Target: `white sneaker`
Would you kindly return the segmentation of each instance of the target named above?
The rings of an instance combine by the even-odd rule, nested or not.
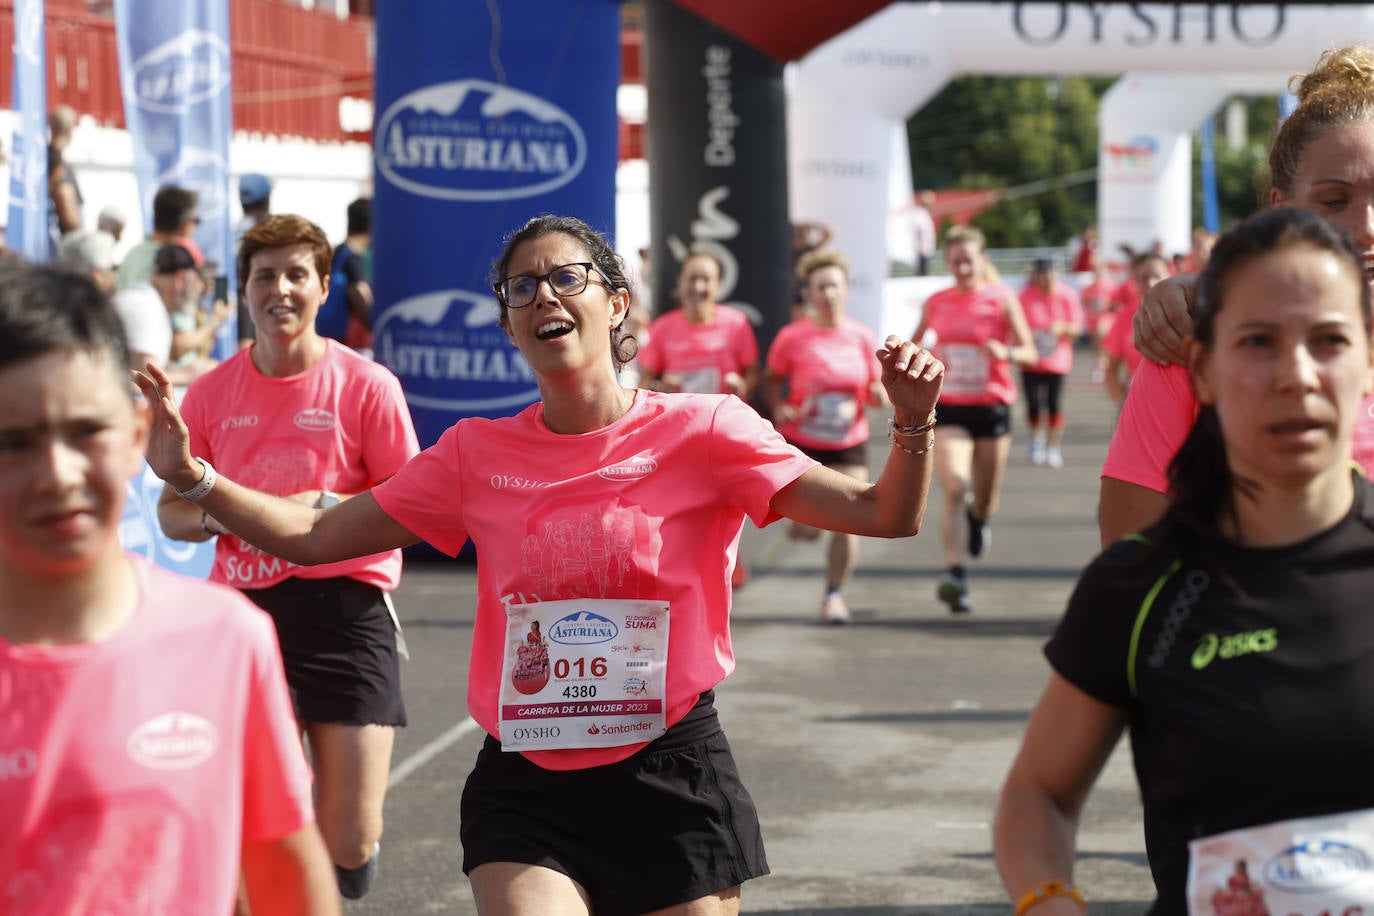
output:
[[[1033,437],[1030,442],[1028,452],[1028,460],[1033,465],[1039,466],[1046,464],[1046,441],[1038,437]]]
[[[1064,459],[1061,450],[1058,446],[1051,446],[1046,450],[1044,462],[1047,466],[1053,469],[1062,469],[1064,466]]]
[[[827,596],[821,607],[821,622],[828,625],[845,625],[851,623],[851,615],[843,599],[837,595]]]

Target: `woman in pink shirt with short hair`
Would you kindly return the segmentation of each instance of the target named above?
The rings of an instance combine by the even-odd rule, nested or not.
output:
[[[876,342],[869,328],[847,316],[845,309],[849,292],[849,263],[835,251],[820,248],[801,257],[796,270],[808,308],[808,315],[781,328],[768,352],[765,396],[775,424],[786,440],[825,466],[862,482],[869,479],[867,448],[869,428],[865,407],[885,404],[880,366],[874,355]],[[841,625],[851,623],[851,615],[841,593],[856,568],[859,541],[857,534],[838,531],[832,533],[828,550],[826,590],[819,610],[822,623]],[[820,537],[819,529],[795,523],[790,528],[792,536],[808,540]]]
[[[248,542],[300,564],[332,562],[425,540],[453,554],[470,538],[477,547],[479,583],[468,691],[469,710],[488,735],[461,802],[464,863],[480,912],[540,916],[549,912],[709,914],[737,914],[741,882],[768,872],[756,814],[713,710],[713,687],[735,667],[729,633],[730,577],[746,515],[762,526],[780,518],[872,536],[909,536],[918,530],[930,480],[934,409],[943,376],[943,366],[918,345],[889,336],[876,356],[895,415],[894,442],[881,476],[871,485],[820,466],[790,446],[749,407],[730,395],[660,393],[621,387],[615,372],[634,350],[620,333],[632,301],[622,265],[604,238],[575,217],[541,216],[512,233],[493,269],[502,325],[536,377],[542,399],[513,418],[461,420],[386,483],[333,507],[312,507],[258,493],[218,476],[193,454],[161,371],[138,378],[156,413],[149,462],[163,478]]]

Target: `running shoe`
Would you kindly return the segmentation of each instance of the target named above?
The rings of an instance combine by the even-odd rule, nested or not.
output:
[[[980,519],[975,516],[971,509],[966,509],[966,516],[968,531],[968,540],[967,544],[969,555],[975,558],[980,557],[990,544],[991,538],[990,526],[987,519]]]
[[[1064,465],[1064,460],[1061,449],[1057,446],[1052,446],[1047,449],[1045,457],[1045,464],[1052,469],[1062,469]]]
[[[937,585],[937,597],[947,605],[951,614],[961,614],[970,612],[971,608],[966,581],[952,572],[946,571],[939,577]]]
[[[850,623],[852,619],[849,611],[843,599],[838,595],[828,595],[821,605],[821,622],[828,625],[845,625]]]
[[[1033,465],[1040,466],[1045,464],[1047,459],[1046,441],[1038,437],[1033,437],[1030,442],[1028,452],[1028,461]]]
[[[345,868],[335,865],[336,881],[342,897],[353,900],[360,899],[366,895],[374,882],[378,867],[379,842],[374,844],[373,852],[364,864],[355,868]]]

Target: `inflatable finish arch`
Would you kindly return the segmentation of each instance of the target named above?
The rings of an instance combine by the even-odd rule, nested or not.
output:
[[[1281,91],[1291,73],[1308,70],[1323,50],[1374,37],[1374,6],[1298,6],[1282,4],[1050,3],[895,3],[811,52],[788,71],[788,119],[790,208],[794,218],[825,221],[835,230],[834,244],[849,256],[853,269],[852,314],[884,333],[881,291],[887,268],[885,237],[892,133],[956,75],[1132,74],[1108,92],[1100,114],[1099,218],[1104,251],[1124,243],[1142,247],[1159,238],[1172,248],[1185,249],[1190,226],[1190,131],[1233,91]],[[1189,74],[1171,80],[1161,74]]]

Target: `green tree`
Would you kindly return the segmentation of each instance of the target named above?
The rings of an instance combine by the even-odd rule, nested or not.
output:
[[[1233,223],[1253,213],[1267,203],[1268,147],[1277,124],[1277,98],[1272,95],[1245,98],[1247,140],[1239,149],[1231,150],[1224,138],[1224,109],[1213,116],[1214,152],[1220,227],[1223,231]],[[1200,138],[1195,136],[1193,146],[1193,164],[1194,184],[1193,202],[1194,224],[1203,224],[1203,197]]]
[[[1097,165],[1097,114],[1099,98],[1114,82],[1113,78],[1065,77],[964,77],[953,81],[907,122],[913,179],[916,188],[1007,188],[1092,169]],[[1088,181],[1002,202],[974,219],[995,248],[1062,244],[1095,219],[1096,181]]]

